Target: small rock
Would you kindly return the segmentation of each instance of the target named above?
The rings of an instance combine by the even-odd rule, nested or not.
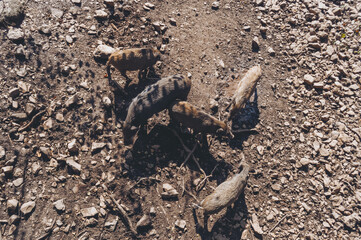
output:
[[[313,84],[313,87],[316,89],[323,89],[324,87],[324,83],[322,82],[317,82]]]
[[[154,9],[155,7],[155,5],[151,3],[148,2],[144,4],[143,7],[144,9],[149,11],[150,9]]]
[[[155,216],[156,214],[156,212],[155,207],[151,207],[149,213],[151,214],[149,215]],[[360,195],[361,197],[361,193],[360,191]],[[360,200],[360,202],[361,202],[361,201]]]
[[[66,208],[64,203],[64,199],[60,199],[53,203],[55,209],[59,212],[64,212]]]
[[[327,149],[323,147],[321,147],[319,151],[321,156],[323,157],[327,157],[331,154],[330,153],[329,149]]]
[[[218,110],[219,105],[217,101],[213,99],[211,99],[210,102],[210,108],[213,112],[217,112]]]
[[[256,52],[258,52],[260,47],[259,41],[258,37],[254,37],[252,41],[252,50]]]
[[[161,193],[162,197],[167,198],[173,198],[178,197],[178,192],[171,185],[167,183],[163,184],[163,191],[165,191]]]
[[[9,199],[7,202],[7,208],[8,212],[12,213],[15,212],[18,207],[19,203],[19,201],[15,199]]]
[[[281,185],[279,184],[272,184],[271,187],[274,191],[279,192],[281,189]]]
[[[275,56],[275,52],[272,47],[269,47],[268,50],[267,50],[270,56]]]
[[[77,103],[79,99],[78,98],[77,94],[74,95],[69,98],[68,99],[65,103],[65,105],[67,108]]]
[[[0,146],[0,160],[3,160],[5,158],[6,152],[4,147]]]
[[[15,41],[15,42],[24,40],[24,32],[19,28],[10,28],[8,32],[7,36],[10,40]]]
[[[304,82],[309,85],[312,86],[313,86],[315,80],[314,77],[309,74],[305,74],[307,75],[304,75]]]
[[[18,224],[19,220],[20,222],[20,217],[19,216],[14,214],[15,215],[11,215],[8,222],[10,226],[11,225],[15,225]]]
[[[217,1],[214,1],[212,4],[212,9],[217,10],[219,9],[220,5],[221,4]]]
[[[62,10],[55,8],[51,8],[51,12],[52,16],[56,18],[60,18],[62,17],[64,12]]]
[[[264,153],[264,147],[260,145],[258,147],[257,145],[257,150],[260,155],[262,156]]]
[[[42,33],[46,35],[51,35],[51,29],[49,25],[43,24],[45,25],[43,25],[39,28],[39,32]]]
[[[43,126],[44,126],[44,130],[48,130],[53,128],[53,119],[51,118],[47,118],[49,119],[45,120]]]
[[[68,159],[66,162],[69,167],[76,173],[80,173],[81,171],[81,165],[73,160],[74,159]]]
[[[2,170],[4,174],[8,176],[12,174],[14,167],[12,166],[4,166],[6,167],[2,167]]]
[[[18,84],[18,88],[24,93],[25,93],[29,92],[31,88],[31,84],[21,81],[19,81]]]
[[[23,182],[23,178],[17,178],[17,179],[13,181],[14,186],[17,187],[21,186]]]
[[[1,22],[5,21],[7,25],[10,24],[20,24],[24,16],[24,8],[25,2],[21,0],[5,0],[0,4],[3,4],[0,17],[0,22]]]
[[[62,122],[64,121],[64,117],[62,113],[57,113],[55,118],[56,118],[57,121]]]
[[[108,227],[110,231],[115,231],[117,223],[118,223],[118,217],[113,218],[115,219],[108,219],[107,223],[106,221],[104,225],[107,229]]]
[[[176,26],[177,24],[175,19],[174,18],[170,18],[169,21],[171,25]]]
[[[93,54],[95,58],[108,59],[110,55],[116,51],[116,49],[106,45],[99,45],[96,49]]]
[[[136,227],[138,229],[149,227],[151,224],[151,219],[149,215],[143,215],[141,219],[137,222]]]
[[[105,147],[106,145],[106,143],[99,143],[93,142],[91,147],[91,151],[94,152],[98,151]]]
[[[186,225],[186,221],[184,220],[178,220],[175,222],[175,226],[180,229],[183,230],[185,229]]]
[[[20,210],[23,215],[27,215],[31,213],[34,210],[35,206],[35,202],[33,201],[28,201],[30,202],[25,203],[21,206]]]
[[[91,208],[87,208],[81,209],[81,214],[84,215],[82,216],[87,218],[92,217],[96,217],[98,214],[98,210],[94,207],[89,207]]]
[[[262,235],[263,233],[263,231],[259,225],[259,223],[257,215],[254,212],[252,215],[252,219],[251,223],[252,227],[257,234]]]
[[[21,68],[18,70],[16,72],[18,76],[24,78],[27,74],[27,72],[25,67],[24,67],[22,68]]]
[[[105,96],[106,97],[103,97],[102,101],[105,107],[109,108],[112,104],[112,103],[109,97]]]
[[[358,214],[354,212],[354,213],[351,214],[351,215],[343,217],[342,220],[345,225],[349,228],[353,230],[356,230],[356,223],[361,221],[361,218],[359,214],[358,216]]]
[[[26,120],[27,118],[27,114],[25,113],[13,113],[12,112],[11,117],[19,120]]]
[[[98,220],[95,218],[88,218],[90,219],[86,219],[84,222],[84,226],[89,227],[93,227],[97,225],[98,224]]]
[[[72,3],[79,5],[81,4],[81,0],[72,0]]]
[[[300,161],[301,165],[304,166],[308,166],[310,164],[310,160],[307,158],[301,158]]]
[[[103,10],[96,10],[95,12],[95,16],[93,17],[104,20],[105,19],[108,17],[108,13]]]
[[[25,106],[25,111],[28,116],[32,115],[33,114],[35,109],[35,105],[31,103],[27,103]]]
[[[34,175],[37,175],[41,169],[41,167],[39,163],[38,162],[34,162],[32,165],[32,171]]]
[[[39,149],[42,156],[46,158],[49,158],[51,156],[51,152],[49,148],[47,147],[40,147]]]
[[[73,39],[70,35],[66,35],[65,39],[68,44],[72,44],[73,43]]]
[[[68,144],[67,147],[68,145],[68,151],[71,153],[76,153],[80,150],[78,148],[76,139],[72,139]]]

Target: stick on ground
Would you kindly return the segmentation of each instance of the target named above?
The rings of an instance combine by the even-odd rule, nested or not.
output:
[[[132,223],[123,207],[121,207],[121,206],[115,199],[112,194],[108,194],[111,199],[113,202],[117,207],[126,223],[126,224],[129,228],[130,231],[135,235],[137,235],[137,232],[133,226]]]

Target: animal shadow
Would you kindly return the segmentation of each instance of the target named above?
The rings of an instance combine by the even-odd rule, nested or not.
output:
[[[235,136],[230,142],[230,147],[233,148],[237,148],[242,149],[242,143],[247,140],[250,135],[255,133],[252,131],[245,132],[242,130],[247,129],[253,129],[259,122],[259,116],[260,114],[258,106],[258,99],[257,90],[256,88],[254,95],[254,99],[252,102],[248,101],[243,109],[233,118],[231,126],[231,130],[232,132]]]

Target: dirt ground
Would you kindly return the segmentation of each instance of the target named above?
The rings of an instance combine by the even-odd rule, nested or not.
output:
[[[262,21],[254,1],[219,1],[219,7],[212,1],[111,1],[75,0],[71,1],[37,0],[24,2],[24,16],[17,24],[6,21],[0,31],[1,42],[0,67],[0,145],[5,151],[5,156],[0,161],[0,239],[267,239],[344,239],[357,239],[360,232],[360,218],[353,229],[335,224],[328,227],[333,206],[329,194],[319,200],[317,196],[327,191],[317,187],[322,180],[317,173],[329,172],[327,164],[331,164],[333,171],[329,176],[337,176],[341,170],[336,159],[324,159],[305,146],[308,141],[311,147],[313,140],[308,140],[307,120],[314,126],[321,122],[320,117],[304,114],[320,107],[318,98],[305,93],[299,102],[290,102],[290,95],[295,95],[295,91],[289,79],[307,71],[283,49],[285,36],[276,23]],[[187,101],[222,120],[227,120],[227,107],[233,93],[232,87],[246,70],[260,63],[263,75],[250,102],[232,122],[233,129],[256,129],[256,131],[237,134],[234,139],[208,134],[208,145],[200,144],[193,153],[209,180],[199,192],[194,184],[206,178],[194,161],[190,160],[180,168],[188,154],[171,129],[176,130],[187,147],[191,150],[200,138],[190,130],[173,126],[166,109],[150,118],[146,127],[138,133],[138,139],[132,148],[124,147],[122,127],[131,100],[156,78],[179,74],[191,77],[192,87]],[[94,51],[101,43],[115,48],[156,47],[162,51],[162,57],[146,82],[138,82],[138,72],[127,72],[132,81],[125,94],[110,87],[106,75],[106,59],[94,58]],[[248,182],[244,192],[233,206],[209,217],[208,230],[204,230],[202,210],[196,207],[218,185],[238,172],[242,160],[251,166]],[[151,223],[139,228],[136,236],[132,235],[108,194],[113,196],[125,209],[134,226],[145,214]],[[358,171],[349,182],[354,190],[341,194],[344,199],[359,193],[360,175]],[[165,182],[172,185],[178,193],[178,198],[167,199],[161,196]],[[360,167],[360,156],[356,157],[360,144],[358,139],[351,158],[355,171]],[[124,77],[112,68],[112,78],[124,87]],[[9,30],[20,28],[23,34],[17,39],[9,39]],[[311,158],[310,167],[299,168],[299,159],[307,156]],[[109,97],[114,105],[114,111],[104,103],[104,97]],[[258,38],[260,51],[251,48],[254,37]],[[19,132],[25,125],[39,113],[31,126]],[[360,203],[351,206],[350,214],[360,209]],[[36,203],[27,213],[24,203]],[[267,26],[267,34],[261,34],[263,26]],[[17,200],[13,207],[8,204],[11,199]],[[335,113],[335,119],[342,119],[342,114]],[[104,10],[103,17],[96,10]],[[254,228],[258,223],[262,232]],[[308,198],[313,203],[304,205]]]

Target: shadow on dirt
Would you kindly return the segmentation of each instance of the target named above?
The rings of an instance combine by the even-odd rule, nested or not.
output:
[[[182,145],[171,129],[177,129],[176,131],[188,149],[193,149],[196,143],[198,145],[193,155],[198,159],[200,165],[207,175],[210,175],[212,171],[214,171],[212,175],[217,177],[217,182],[221,182],[225,180],[230,170],[232,170],[233,166],[223,161],[218,161],[213,157],[208,148],[200,147],[197,138],[193,134],[181,131],[171,124],[168,126],[157,124],[147,133],[146,129],[139,130],[137,139],[132,150],[128,150],[125,154],[126,164],[130,167],[131,171],[130,178],[136,179],[139,177],[143,177],[150,176],[156,173],[157,169],[169,166],[170,162],[176,163],[179,167],[187,157],[188,153],[184,149]],[[190,158],[186,164],[191,170],[201,173],[194,161]]]
[[[242,149],[242,143],[247,140],[249,136],[255,133],[254,131],[244,132],[241,131],[244,129],[253,129],[259,122],[259,116],[260,114],[258,106],[258,101],[257,88],[254,94],[254,99],[252,102],[248,101],[243,109],[234,117],[232,121],[231,129],[232,133],[236,136],[230,141],[230,146],[233,150],[235,148]]]

